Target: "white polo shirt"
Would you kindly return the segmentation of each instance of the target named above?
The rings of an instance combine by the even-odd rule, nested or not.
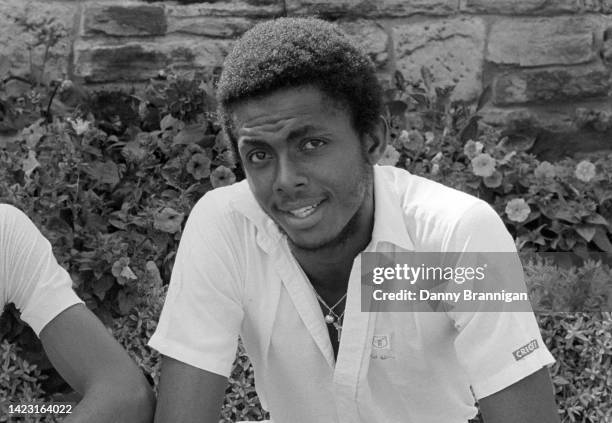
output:
[[[21,312],[21,317],[34,331],[38,335],[47,323],[70,306],[82,302],[72,289],[72,282],[70,276],[56,261],[50,244],[26,215],[14,207],[4,204],[0,204],[0,298],[2,307],[8,303],[13,303]]]
[[[263,406],[269,410],[274,423],[357,422],[464,423],[476,414],[471,388],[478,398],[489,396],[555,361],[542,342],[533,313],[466,313],[462,314],[410,312],[388,313],[361,312],[360,289],[360,255],[355,259],[350,277],[341,342],[336,363],[320,307],[311,286],[289,249],[286,238],[258,205],[247,184],[243,182],[207,193],[196,205],[189,216],[179,247],[166,300],[157,329],[149,344],[163,354],[196,367],[225,376],[229,376],[239,334],[254,365],[256,387]],[[375,221],[371,242],[364,251],[404,252],[409,251],[515,251],[514,243],[499,217],[488,204],[471,196],[393,167],[376,166],[374,172],[375,196]],[[517,362],[512,353],[535,339],[539,348]],[[376,339],[386,338],[385,354],[379,354]]]

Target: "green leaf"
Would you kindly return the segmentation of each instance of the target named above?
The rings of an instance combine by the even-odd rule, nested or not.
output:
[[[583,238],[588,242],[592,240],[595,235],[596,231],[596,227],[589,225],[579,225],[575,227],[574,226],[575,231]]]
[[[602,250],[608,253],[612,253],[612,244],[606,232],[602,227],[598,227],[593,238],[593,242]]]
[[[424,85],[428,91],[431,91],[433,83],[433,75],[429,68],[422,66],[420,69],[421,76],[423,80]]]
[[[115,279],[111,275],[105,274],[102,278],[97,281],[93,284],[93,292],[100,300],[104,300],[106,293],[115,283]]]
[[[184,145],[202,142],[204,140],[206,127],[201,124],[195,124],[186,126],[174,137],[173,143],[176,145]]]
[[[86,169],[87,173],[97,182],[103,184],[108,184],[113,187],[120,182],[119,171],[117,165],[112,161],[107,161],[105,162],[96,162],[89,165]]]
[[[40,166],[40,163],[37,161],[35,152],[33,150],[29,150],[28,153],[28,157],[22,161],[22,169],[28,178],[29,178],[34,170]]]
[[[597,213],[593,213],[593,214],[586,218],[586,222],[588,223],[600,225],[609,226],[608,222],[604,217]]]

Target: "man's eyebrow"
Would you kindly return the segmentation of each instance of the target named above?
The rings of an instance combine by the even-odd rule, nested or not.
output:
[[[312,125],[304,125],[304,126],[291,130],[287,136],[287,142],[291,142],[301,138],[309,134],[314,133],[324,133],[323,130]],[[241,137],[239,140],[239,147],[243,145],[258,146],[267,145],[268,143],[266,141],[258,139],[255,137],[251,138],[247,137]]]
[[[258,147],[269,145],[266,142],[258,139],[253,139],[246,138],[242,139],[239,139],[238,144],[238,148],[245,147]]]
[[[315,127],[311,125],[306,125],[299,128],[297,128],[291,131],[290,132],[287,137],[288,142],[290,142],[303,137],[308,134],[312,132],[318,132],[316,127]]]

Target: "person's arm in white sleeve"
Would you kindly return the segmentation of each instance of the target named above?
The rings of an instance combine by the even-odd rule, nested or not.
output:
[[[192,210],[183,232],[173,269],[167,296],[156,331],[149,343],[163,355],[155,422],[160,423],[218,422],[224,392],[236,351],[238,337],[243,318],[242,289],[244,279],[241,246],[243,242],[228,211],[219,206],[213,191],[204,196]]]
[[[459,332],[455,342],[458,357],[468,373],[484,419],[485,423],[555,423],[559,422],[550,375],[546,366],[554,362],[541,337],[536,319],[532,312],[502,311],[503,305],[498,305],[499,309],[482,312],[457,313],[454,317],[456,326]],[[461,219],[454,232],[453,249],[457,251],[485,253],[492,252],[516,253],[516,247],[502,220],[491,207],[483,201],[469,209]],[[526,291],[522,277],[522,271],[518,268],[518,280],[507,281],[515,291]],[[535,346],[527,355],[519,356],[513,353],[528,344]],[[516,275],[507,269],[502,269],[502,273]]]
[[[39,337],[51,362],[65,380],[78,392],[84,396],[64,421],[73,423],[152,422],[154,407],[154,396],[151,388],[136,364],[91,311],[87,309],[72,289],[72,282],[68,274],[57,262],[52,252],[51,245],[24,214],[13,207],[0,204],[0,249],[3,253],[0,260],[0,281],[4,280],[4,301],[13,303],[21,312],[22,319],[29,324]]]

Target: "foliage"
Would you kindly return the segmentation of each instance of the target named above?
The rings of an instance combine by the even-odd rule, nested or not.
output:
[[[185,119],[194,110],[202,110],[203,105],[211,105],[203,88],[191,93],[189,99],[198,99],[196,105],[176,100],[180,93],[176,87],[186,85],[170,81],[166,90],[150,89],[141,100],[132,102],[138,116],[147,117],[151,109],[157,110],[157,129],[143,132],[138,125],[125,126],[122,116],[100,116],[99,120],[92,113],[82,114],[92,106],[86,104],[74,108],[71,115],[53,118],[51,122],[41,119],[23,128],[18,135],[5,141],[0,152],[0,201],[14,204],[30,216],[52,244],[58,261],[70,271],[77,292],[86,303],[108,326],[115,318],[128,315],[135,305],[139,296],[150,289],[141,285],[148,280],[147,273],[154,267],[158,269],[162,280],[168,280],[185,217],[198,199],[208,190],[231,183],[236,179],[234,163],[220,136],[220,127],[213,122],[210,112],[202,113],[189,125],[173,117],[174,112]],[[23,327],[4,325],[13,332],[3,332],[1,336],[13,336]],[[22,345],[26,349],[39,349],[38,345]],[[202,80],[191,88],[206,85]]]
[[[460,102],[451,101],[452,89],[410,87],[400,80],[393,89],[387,91],[392,141],[382,163],[404,167],[414,173],[470,193],[487,201],[495,208],[516,240],[518,248],[523,251],[571,251],[586,257],[588,251],[612,252],[612,154],[599,156],[593,161],[567,158],[557,163],[540,162],[534,155],[527,153],[535,140],[519,133],[490,127],[478,123],[479,117],[475,108]]]
[[[0,405],[19,397],[21,402],[35,401],[44,396],[44,392],[41,387],[40,381],[42,377],[41,373],[35,364],[31,364],[20,356],[21,349],[16,345],[11,343],[5,339],[0,344],[0,354],[2,366],[0,373]],[[5,422],[9,421],[9,417],[5,415],[0,415],[0,422]]]
[[[245,177],[223,140],[215,115],[211,76],[162,73],[142,93],[102,92],[85,94],[78,84],[67,81],[37,86],[39,101],[28,100],[32,85],[0,90],[0,201],[14,204],[31,217],[53,245],[56,258],[70,271],[78,294],[110,328],[155,386],[159,376],[159,355],[145,346],[156,325],[184,221],[196,201],[207,191]],[[527,151],[534,141],[518,132],[488,127],[479,122],[478,110],[487,100],[488,90],[475,106],[452,100],[452,89],[432,88],[430,74],[423,70],[424,87],[410,85],[398,74],[385,94],[392,141],[381,163],[395,165],[483,198],[495,207],[523,251],[571,251],[582,256],[591,251],[611,252],[612,186],[612,156],[581,162],[570,158],[554,164],[541,163]],[[610,367],[610,318],[609,314],[540,315],[547,343],[559,361],[553,371],[559,402],[566,421],[593,421],[610,399],[611,383],[603,365]],[[527,276],[534,284],[532,294],[545,303],[554,284],[555,298],[580,299],[581,280],[589,279],[590,292],[608,292],[610,273],[584,266],[576,270],[552,269],[543,264]],[[250,362],[240,346],[222,412],[224,421],[265,416],[258,404]],[[9,318],[13,323],[0,325],[0,336],[15,340],[17,347],[35,357],[40,347],[20,322]],[[41,396],[46,383],[59,376],[46,371],[44,362],[34,359],[29,370],[47,377],[40,386],[28,385],[33,395]],[[574,304],[574,310],[586,310],[593,305],[586,300]]]

